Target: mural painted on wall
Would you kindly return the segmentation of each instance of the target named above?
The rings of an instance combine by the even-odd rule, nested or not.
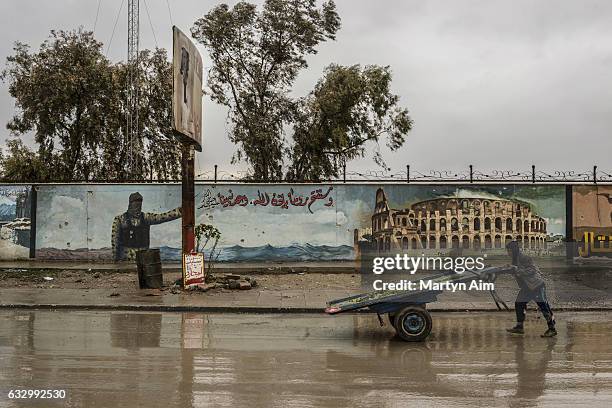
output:
[[[599,256],[612,257],[612,186],[574,186],[572,189],[573,211],[573,231],[574,239],[579,242],[578,255],[585,258],[588,257]]]
[[[113,260],[117,261],[122,260],[136,260],[136,251],[150,248],[150,231],[152,225],[156,225],[172,221],[181,217],[181,209],[180,207],[164,213],[146,212],[142,211],[143,196],[138,192],[130,194],[128,201],[128,209],[123,213],[115,217],[112,225],[111,234],[111,249]]]
[[[212,224],[220,230],[222,235],[219,244],[222,249],[219,259],[237,261],[318,261],[353,260],[354,256],[350,230],[346,228],[347,217],[338,206],[339,187],[326,185],[235,185],[231,186],[202,186],[202,190],[196,189],[197,214],[199,222]]]
[[[41,259],[98,260],[118,260],[133,259],[135,250],[150,247],[159,247],[167,259],[169,254],[180,253],[181,234],[180,213],[177,208],[180,204],[180,185],[42,185],[38,187],[37,202],[37,222],[36,257]]]
[[[549,186],[448,186],[387,186],[368,193],[373,197],[374,205],[363,227],[355,229],[354,239],[357,250],[378,252],[413,251],[420,253],[445,253],[453,250],[472,251],[503,251],[507,242],[517,240],[525,250],[536,252],[541,255],[561,255],[565,226],[565,192],[563,187]]]
[[[0,186],[0,259],[29,259],[30,237],[30,232],[31,190],[29,186]]]
[[[442,251],[456,247],[491,249],[501,248],[508,239],[521,239],[527,248],[540,251],[549,251],[562,240],[565,229],[565,191],[563,186],[458,186],[386,185],[381,189],[374,185],[203,185],[196,185],[196,222],[215,225],[222,233],[218,246],[221,261],[281,262],[286,261],[336,261],[353,260],[364,245],[375,249],[404,248],[423,250]],[[175,185],[61,185],[57,186],[41,186],[38,193],[37,242],[37,257],[45,259],[131,259],[135,250],[148,247],[160,247],[163,260],[180,260],[181,233],[180,228],[180,185]]]
[[[168,185],[76,186],[42,186],[38,196],[39,205],[37,257],[43,259],[69,259],[132,260],[136,250],[149,247],[160,247],[163,260],[180,260],[180,222],[174,220],[180,217],[180,185]],[[214,225],[221,230],[222,236],[218,246],[221,251],[219,261],[297,261],[354,259],[350,232],[339,233],[338,219],[334,186],[235,185],[229,186],[196,185],[196,222]]]

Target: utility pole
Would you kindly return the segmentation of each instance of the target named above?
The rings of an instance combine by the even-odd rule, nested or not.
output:
[[[138,139],[139,131],[139,115],[138,111],[139,105],[139,8],[139,0],[128,0],[128,49],[127,72],[127,108],[126,129],[128,156],[128,169],[129,179],[133,179],[134,163],[135,159],[134,146]]]
[[[182,143],[182,162],[181,169],[182,191],[182,245],[183,253],[192,253],[195,249],[195,189],[194,150],[193,146],[187,143]]]
[[[202,109],[202,87],[203,67],[201,55],[193,43],[178,27],[173,26],[173,97],[172,101],[173,113],[173,132],[181,146],[182,154],[182,164],[181,168],[182,182],[182,235],[183,267],[183,287],[204,282],[204,254],[195,254],[195,189],[194,150],[201,151]]]
[[[177,28],[173,26],[173,129],[178,142],[182,144],[182,166],[181,170],[182,178],[182,246],[184,254],[191,254],[195,248],[195,220],[194,149],[201,151],[202,96],[202,81],[203,69],[202,60],[198,50],[188,37]]]

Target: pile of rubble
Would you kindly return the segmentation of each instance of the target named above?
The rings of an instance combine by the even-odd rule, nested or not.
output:
[[[248,290],[252,288],[257,287],[257,282],[254,278],[247,276],[243,276],[235,274],[225,274],[222,276],[211,276],[208,280],[210,279],[212,284],[213,282],[216,288],[217,287],[225,289],[231,289]]]
[[[245,290],[249,290],[258,286],[257,282],[254,278],[247,276],[243,276],[235,274],[225,274],[221,276],[207,275],[205,283],[201,283],[192,285],[186,290],[201,291],[205,292],[214,289]],[[174,285],[173,289],[182,289],[182,279],[180,279]]]

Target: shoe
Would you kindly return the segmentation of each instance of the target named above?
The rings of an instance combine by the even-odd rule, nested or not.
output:
[[[545,333],[541,335],[541,337],[546,338],[555,337],[557,334],[557,332],[555,328],[548,328]]]
[[[523,327],[517,325],[517,326],[514,327],[510,329],[506,329],[507,332],[511,334],[515,334],[520,335],[524,334],[524,330]]]

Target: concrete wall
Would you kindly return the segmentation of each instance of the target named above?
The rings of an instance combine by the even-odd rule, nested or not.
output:
[[[485,232],[473,231],[474,203],[501,202],[501,208],[516,208],[512,203],[527,203],[532,219],[542,220],[546,230],[537,232],[550,242],[565,239],[568,224],[572,237],[579,241],[591,233],[601,251],[599,255],[609,252],[612,230],[612,186],[573,186],[568,196],[564,185],[518,185],[328,184],[311,185],[299,184],[196,184],[196,222],[215,225],[223,234],[219,243],[221,261],[280,261],[353,260],[360,245],[378,245],[381,237],[401,246],[403,242],[424,242],[417,250],[429,250],[431,236],[437,237],[435,251],[451,249],[455,234],[462,245],[465,234],[471,244],[479,234],[484,244]],[[152,217],[180,207],[180,184],[49,184],[36,186],[34,191],[27,185],[0,185],[0,260],[25,259],[30,256],[30,242],[35,242],[35,255],[37,259],[112,260],[113,222],[127,211],[129,195],[136,192],[143,196],[142,211]],[[150,226],[150,247],[160,247],[165,260],[180,260],[180,219],[173,220]],[[419,212],[418,204],[433,201],[439,213]],[[377,206],[376,197],[381,187],[386,203]],[[415,228],[401,225],[404,215],[414,221]],[[461,224],[463,217],[472,220],[464,235]],[[519,231],[502,230],[501,239],[516,235]],[[440,236],[447,236],[447,248],[440,248]],[[441,218],[447,218],[447,230],[441,230]],[[504,227],[510,214],[499,214]],[[461,227],[451,231],[455,216]],[[493,247],[496,234],[492,231]],[[390,224],[384,226],[385,216]],[[594,255],[583,251],[584,256]]]
[[[279,261],[354,260],[357,241],[370,238],[377,190],[382,187],[390,209],[402,211],[423,200],[460,200],[467,198],[493,201],[499,199],[526,202],[532,207],[532,212],[546,221],[547,231],[550,235],[565,236],[565,186],[499,185],[422,185],[324,184],[316,185],[262,184],[196,184],[196,215],[198,223],[212,224],[220,230],[222,235],[219,245],[222,250],[219,261]],[[180,184],[123,184],[85,185],[36,185],[36,257],[40,259],[112,260],[112,226],[115,219],[127,211],[129,195],[136,192],[143,196],[142,211],[149,214],[162,214],[180,206]],[[150,246],[161,248],[165,260],[180,260],[180,220],[177,219],[150,226]]]

